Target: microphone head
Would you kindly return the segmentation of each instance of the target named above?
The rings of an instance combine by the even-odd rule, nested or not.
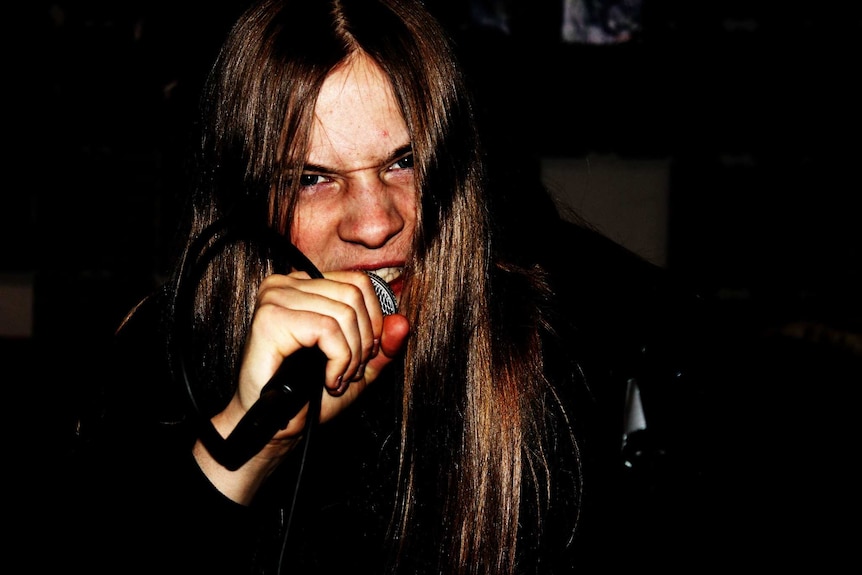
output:
[[[379,276],[371,272],[365,272],[371,280],[382,309],[384,315],[389,315],[397,312],[397,303],[395,295],[388,283]]]

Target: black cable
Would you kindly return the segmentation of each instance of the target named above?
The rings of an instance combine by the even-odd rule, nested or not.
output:
[[[312,431],[316,427],[316,423],[319,419],[322,400],[321,394],[313,394],[309,404],[305,428],[304,445],[300,461],[289,511],[285,523],[281,547],[278,558],[276,573],[282,573],[283,563],[288,545],[291,527],[300,490],[300,484],[303,476],[308,454]]]
[[[197,402],[187,367],[187,351],[190,345],[195,289],[205,270],[217,253],[230,243],[242,240],[258,241],[272,250],[274,256],[286,259],[285,266],[305,271],[311,278],[323,278],[322,274],[307,257],[282,235],[269,228],[257,229],[243,223],[234,216],[216,222],[203,231],[191,246],[181,268],[175,293],[174,310],[174,333],[176,370],[182,379],[194,413],[198,420],[201,440],[214,458],[228,469],[236,470],[253,456],[308,403],[318,389],[322,389],[326,357],[318,348],[302,348],[284,360],[276,373],[263,389],[259,398],[227,438],[222,437]]]
[[[312,278],[323,278],[322,274],[307,257],[282,235],[269,228],[253,229],[242,221],[240,215],[220,220],[206,228],[192,244],[181,267],[174,296],[174,320],[172,341],[175,346],[174,357],[176,371],[183,382],[200,434],[200,439],[214,458],[228,469],[236,470],[256,453],[307,403],[308,408],[304,430],[304,444],[278,557],[277,573],[281,573],[290,535],[290,531],[311,442],[313,430],[319,421],[322,399],[322,393],[313,393],[318,380],[322,391],[325,357],[318,348],[303,348],[285,359],[276,374],[263,389],[259,398],[228,437],[223,439],[209,419],[203,413],[197,401],[187,367],[187,360],[193,316],[195,289],[206,268],[218,252],[232,242],[243,240],[258,240],[271,249],[281,250],[288,266],[304,271]],[[293,389],[282,374],[292,371],[294,381],[303,382],[303,389]],[[302,357],[310,354],[318,356],[310,359]]]

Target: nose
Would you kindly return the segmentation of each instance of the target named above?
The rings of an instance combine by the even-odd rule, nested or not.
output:
[[[370,249],[383,247],[401,232],[405,226],[405,218],[402,212],[405,190],[397,186],[387,184],[376,173],[354,174],[348,184],[347,199],[344,206],[345,211],[339,223],[338,234],[343,241],[361,245]]]

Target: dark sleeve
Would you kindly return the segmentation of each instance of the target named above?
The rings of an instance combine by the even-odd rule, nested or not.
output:
[[[62,479],[55,506],[60,523],[60,554],[46,560],[56,562],[63,571],[92,573],[137,571],[166,573],[171,572],[249,573],[258,538],[259,519],[255,511],[227,499],[207,480],[191,454],[195,433],[184,414],[185,405],[170,378],[158,314],[145,309],[112,343],[99,370],[101,382],[95,383],[81,416],[74,447],[59,472]]]

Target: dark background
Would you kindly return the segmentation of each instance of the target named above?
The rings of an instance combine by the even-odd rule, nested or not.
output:
[[[505,33],[476,25],[465,2],[428,2],[457,34],[489,117],[502,117],[498,141],[521,146],[526,170],[540,157],[581,157],[591,153],[612,153],[627,158],[671,158],[670,218],[667,272],[715,304],[713,366],[710,388],[698,390],[710,405],[703,456],[711,473],[709,508],[726,505],[712,537],[727,537],[719,547],[761,549],[755,565],[833,562],[847,552],[849,536],[839,521],[853,521],[858,390],[862,377],[862,258],[860,254],[860,115],[859,58],[862,39],[862,11],[857,3],[644,1],[640,26],[631,41],[605,45],[569,44],[560,41],[561,2],[509,2],[511,28]],[[197,87],[236,8],[232,3],[78,1],[33,2],[6,25],[18,40],[7,73],[10,175],[0,205],[0,275],[25,275],[33,280],[33,335],[0,340],[6,380],[35,396],[48,430],[70,426],[76,381],[87,376],[86,352],[108,337],[124,313],[165,275],[182,191],[182,151]],[[668,555],[684,552],[671,541],[664,541]],[[566,246],[547,246],[566,254]]]
[[[644,0],[640,28],[631,42],[607,45],[564,44],[559,35],[562,2],[507,2],[511,25],[506,35],[473,22],[466,2],[428,2],[459,36],[486,105],[508,125],[499,133],[525,149],[525,165],[534,156],[580,157],[590,153],[612,153],[631,158],[672,159],[668,267],[705,287],[802,318],[842,323],[859,315],[860,258],[857,219],[859,211],[860,91],[857,72],[860,43],[860,9],[851,3],[838,9],[799,2],[747,2],[693,3],[667,0]],[[74,1],[33,4],[16,23],[27,58],[14,59],[8,77],[14,135],[10,157],[24,178],[2,196],[0,271],[36,271],[41,278],[58,274],[64,283],[115,281],[137,293],[163,271],[174,228],[172,219],[182,190],[178,177],[186,126],[199,83],[236,8],[232,3]],[[37,302],[35,331],[43,330],[41,308]]]

